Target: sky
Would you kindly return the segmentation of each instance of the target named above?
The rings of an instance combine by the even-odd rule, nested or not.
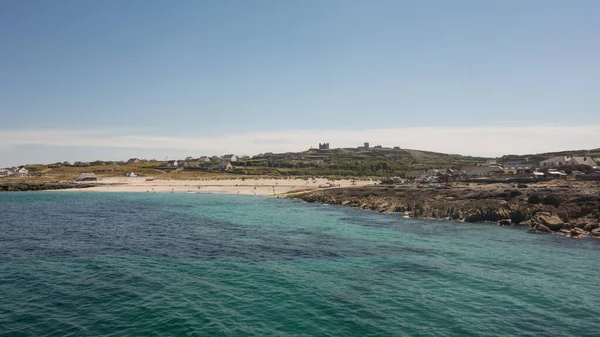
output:
[[[121,160],[133,157],[162,159],[230,153],[251,155],[266,152],[302,151],[328,141],[332,148],[373,144],[471,155],[492,156],[600,147],[600,0],[508,0],[498,1],[462,0],[374,1],[336,0],[235,0],[205,1],[109,0],[65,1],[2,0],[0,6],[0,166],[62,161]]]

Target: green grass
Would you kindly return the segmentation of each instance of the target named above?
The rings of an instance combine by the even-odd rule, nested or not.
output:
[[[218,165],[214,162],[210,170],[199,170],[199,162],[190,162],[191,169],[179,169],[164,167],[164,162],[144,162],[118,165],[97,163],[90,166],[66,166],[50,167],[43,165],[32,165],[26,166],[33,176],[24,179],[32,181],[73,181],[83,172],[93,172],[99,177],[121,177],[127,172],[133,172],[142,177],[152,177],[158,179],[188,180],[269,177],[277,178],[288,177],[328,177],[333,179],[367,177],[388,177],[403,176],[410,170],[437,168],[456,168],[485,162],[487,158],[405,149],[369,149],[349,148],[325,150],[311,149],[303,152],[274,154],[268,157],[235,162],[233,171],[224,173],[218,170]],[[519,156],[509,154],[498,159],[502,162],[507,160],[537,162],[559,155],[600,157],[600,149],[557,152]],[[0,178],[1,181],[24,180],[22,178]]]

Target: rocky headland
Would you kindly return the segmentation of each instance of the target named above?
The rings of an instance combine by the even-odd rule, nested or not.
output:
[[[591,236],[600,238],[600,182],[569,182],[565,181],[560,183],[552,182],[533,184],[460,184],[436,185],[422,184],[387,186],[382,185],[372,186],[325,189],[292,195],[291,198],[307,201],[355,207],[386,213],[397,213],[416,218],[440,219],[471,222],[494,222],[500,225],[513,225],[528,226],[531,232],[542,233],[554,233],[576,238]]]
[[[89,183],[61,182],[0,182],[0,192],[21,191],[30,191],[53,190],[76,189],[94,187],[99,184]]]

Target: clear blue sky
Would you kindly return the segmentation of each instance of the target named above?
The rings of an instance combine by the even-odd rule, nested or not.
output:
[[[0,3],[0,136],[10,145],[16,142],[6,136],[28,130],[91,130],[160,137],[210,137],[249,132],[271,132],[281,130],[355,130],[429,126],[444,127],[547,124],[600,125],[600,1],[595,0],[407,1],[300,0],[296,1],[139,1],[27,1],[5,0]],[[21,144],[0,148],[0,164],[22,160],[48,161],[55,152],[62,160],[72,151],[107,157],[107,149],[100,146]],[[135,154],[136,146],[114,149],[117,156]],[[166,152],[149,149],[140,152],[161,155]],[[466,146],[462,153],[474,152]],[[206,146],[207,151],[221,148]]]

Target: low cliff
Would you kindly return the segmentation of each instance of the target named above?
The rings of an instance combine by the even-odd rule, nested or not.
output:
[[[532,232],[554,232],[571,237],[600,236],[600,183],[565,182],[561,184],[537,184],[533,185],[499,184],[413,185],[356,187],[327,189],[298,194],[289,197],[306,201],[357,207],[387,213],[401,213],[412,217],[442,219],[470,222],[492,221],[504,225],[520,225],[529,226]]]

